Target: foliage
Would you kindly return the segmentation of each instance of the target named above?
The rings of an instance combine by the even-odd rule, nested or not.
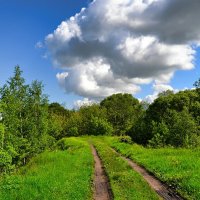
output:
[[[194,86],[195,86],[198,93],[200,94],[200,77],[196,82],[195,80]]]
[[[108,122],[107,121],[106,119],[96,117],[92,117],[90,121],[89,127],[88,127],[89,129],[87,130],[90,130],[90,134],[93,135],[111,135],[113,131],[112,125]]]
[[[79,112],[73,112],[69,118],[67,119],[65,131],[66,131],[65,134],[65,136],[79,136],[83,134],[81,131],[82,131],[82,117]]]
[[[157,123],[153,121],[152,123],[153,129],[152,127],[153,138],[149,141],[149,145],[152,147],[154,147],[158,148],[166,146],[168,144],[167,141],[168,139],[169,141],[169,130],[167,126],[164,122],[161,122]]]
[[[34,155],[43,151],[49,145],[47,140],[48,136],[48,101],[47,96],[43,94],[43,87],[42,83],[37,81],[33,81],[32,84],[28,85],[25,84],[25,80],[22,76],[22,72],[19,66],[15,66],[14,74],[0,90],[0,112],[2,115],[2,122],[0,122],[0,149],[7,154],[12,157],[12,162],[9,164],[25,164],[27,160]]]
[[[63,106],[56,102],[53,102],[55,103],[51,103],[48,107],[49,107],[49,112],[52,113],[56,114],[60,116],[66,117],[66,118],[70,116],[71,112],[71,111],[68,110],[63,107]]]
[[[49,116],[48,132],[48,134],[57,139],[59,139],[63,137],[64,137],[65,133],[65,126],[66,122],[64,117],[53,113],[50,113]]]
[[[194,147],[198,146],[200,133],[197,125],[195,121],[189,113],[187,109],[185,109],[181,112],[177,112],[172,110],[168,112],[168,114],[165,121],[168,125],[169,132],[168,144],[169,144],[176,147]]]
[[[80,129],[79,131],[84,135],[95,135],[104,134],[109,134],[112,132],[112,128],[110,124],[107,121],[107,116],[106,111],[103,107],[102,109],[98,104],[94,104],[90,106],[84,106],[80,108],[79,113],[81,118]],[[108,133],[107,132],[108,130]]]
[[[108,122],[105,109],[100,107],[98,104],[94,104],[90,106],[84,106],[80,108],[80,110],[72,112],[69,118],[67,119],[66,124],[66,131],[65,136],[71,136],[90,135],[111,135],[113,131],[112,125]]]
[[[108,121],[112,124],[114,129],[114,133],[117,135],[123,135],[129,131],[132,126],[134,126],[134,124],[141,113],[142,107],[139,103],[140,102],[136,99],[130,94],[115,94],[106,98],[100,103],[101,107],[106,108],[108,119]]]
[[[75,135],[75,131],[73,129],[72,132],[71,134],[71,130],[68,129],[69,125],[67,124],[70,117],[71,117],[72,113],[72,111],[70,111],[65,108],[58,103],[54,103],[56,102],[52,103],[48,106],[49,116],[49,134],[57,140],[58,140],[66,136],[67,136],[67,134],[71,135]],[[76,129],[75,125],[72,129],[74,128]]]
[[[0,149],[4,149],[4,145],[5,135],[5,129],[4,125],[0,123]]]
[[[9,170],[10,167],[12,162],[12,158],[6,151],[2,150],[0,150],[0,173],[5,172],[8,170]]]
[[[174,94],[169,91],[159,95],[159,96],[148,108],[138,120],[135,125],[131,130],[129,134],[133,139],[136,142],[154,147],[174,146],[175,147],[195,147],[200,144],[199,140],[200,136],[200,117],[200,105],[197,90],[186,90]]]
[[[133,142],[130,136],[122,136],[118,137],[120,142],[127,143],[128,144],[132,144]]]

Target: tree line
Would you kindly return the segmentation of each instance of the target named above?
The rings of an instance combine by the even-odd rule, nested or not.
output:
[[[140,102],[130,94],[114,94],[104,99],[98,104],[93,104],[89,106],[83,106],[77,110],[68,110],[58,103],[49,103],[47,95],[43,94],[43,87],[42,83],[38,81],[34,81],[30,84],[26,84],[19,66],[16,66],[13,75],[0,90],[0,172],[8,171],[17,166],[24,165],[33,156],[47,149],[51,149],[57,141],[64,137],[88,135],[128,135],[136,142],[143,145],[154,147],[163,147],[167,146],[180,147],[195,147],[200,145],[200,80],[195,83],[196,89],[182,91],[175,94],[171,91],[167,91],[160,93],[158,98],[150,105],[144,102]]]

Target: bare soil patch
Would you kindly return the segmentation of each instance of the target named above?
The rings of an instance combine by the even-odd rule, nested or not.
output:
[[[94,200],[112,200],[112,193],[108,178],[104,170],[102,163],[94,146],[92,145],[91,144],[92,153],[94,157],[95,163],[95,169],[94,186],[94,190],[95,188],[94,195]]]

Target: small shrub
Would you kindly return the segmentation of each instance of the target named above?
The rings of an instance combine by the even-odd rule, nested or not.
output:
[[[71,138],[64,138],[60,140],[56,143],[56,148],[62,150],[66,150],[70,148],[77,149],[84,147],[85,147],[86,143],[85,142],[78,139],[74,137],[69,137]]]
[[[128,144],[132,144],[133,142],[130,136],[123,136],[119,137],[119,142],[127,143]]]
[[[158,123],[157,123],[153,121],[152,124],[153,128],[152,132],[154,136],[153,137],[150,141],[149,139],[149,146],[151,147],[158,148],[163,147],[167,145],[167,141],[169,137],[169,130],[167,126],[164,122]]]
[[[0,150],[0,173],[4,172],[8,172],[7,171],[10,167],[12,162],[12,158],[6,151],[2,150]]]
[[[56,147],[61,150],[66,150],[68,148],[65,143],[65,138],[64,138],[60,140],[56,143]]]
[[[68,130],[68,136],[78,136],[79,134],[78,127],[70,127]]]
[[[113,127],[112,126],[109,122],[104,119],[103,119],[96,117],[92,117],[92,118],[89,125],[90,134],[93,135],[112,135],[113,131]]]

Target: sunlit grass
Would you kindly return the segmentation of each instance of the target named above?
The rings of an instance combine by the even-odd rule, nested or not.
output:
[[[142,199],[140,200],[158,199],[157,195],[149,187],[142,177],[131,169],[125,161],[112,151],[109,145],[117,150],[117,151],[144,166],[162,180],[175,187],[178,192],[189,200],[196,200],[200,199],[200,149],[175,149],[171,148],[155,149],[150,149],[134,144],[127,144],[119,141],[118,137],[86,137],[82,138],[70,138],[64,139],[58,144],[59,148],[65,151],[56,150],[53,152],[45,152],[32,159],[28,165],[22,168],[15,174],[0,178],[0,200],[49,200],[53,199],[64,200],[83,200],[92,199],[92,179],[94,175],[94,162],[89,145],[87,141],[94,143],[104,164],[106,172],[109,178],[115,200],[121,200],[128,199],[133,200]]]
[[[132,145],[119,142],[118,138],[111,137],[107,137],[103,139],[119,152],[124,155],[130,158],[143,166],[153,173],[162,180],[175,187],[177,191],[185,197],[190,200],[195,198],[195,200],[200,199],[200,183],[199,179],[200,175],[200,149],[177,149],[171,148],[153,149],[145,148],[141,146],[134,144]]]
[[[98,141],[98,139],[93,139],[95,145],[104,165],[107,174],[109,178],[114,197],[115,200],[151,200],[155,200],[160,198],[157,195],[143,179],[139,174],[132,170],[132,169],[128,164],[128,163],[121,158],[115,153],[113,152],[111,148],[104,143]]]
[[[53,200],[83,200],[92,199],[92,187],[93,165],[93,160],[89,146],[86,144],[78,148],[69,147],[67,151],[62,151],[46,152],[36,157],[25,167],[21,169],[17,174],[5,177],[0,181],[0,199],[3,200]],[[75,141],[73,139],[74,143],[75,146]]]

